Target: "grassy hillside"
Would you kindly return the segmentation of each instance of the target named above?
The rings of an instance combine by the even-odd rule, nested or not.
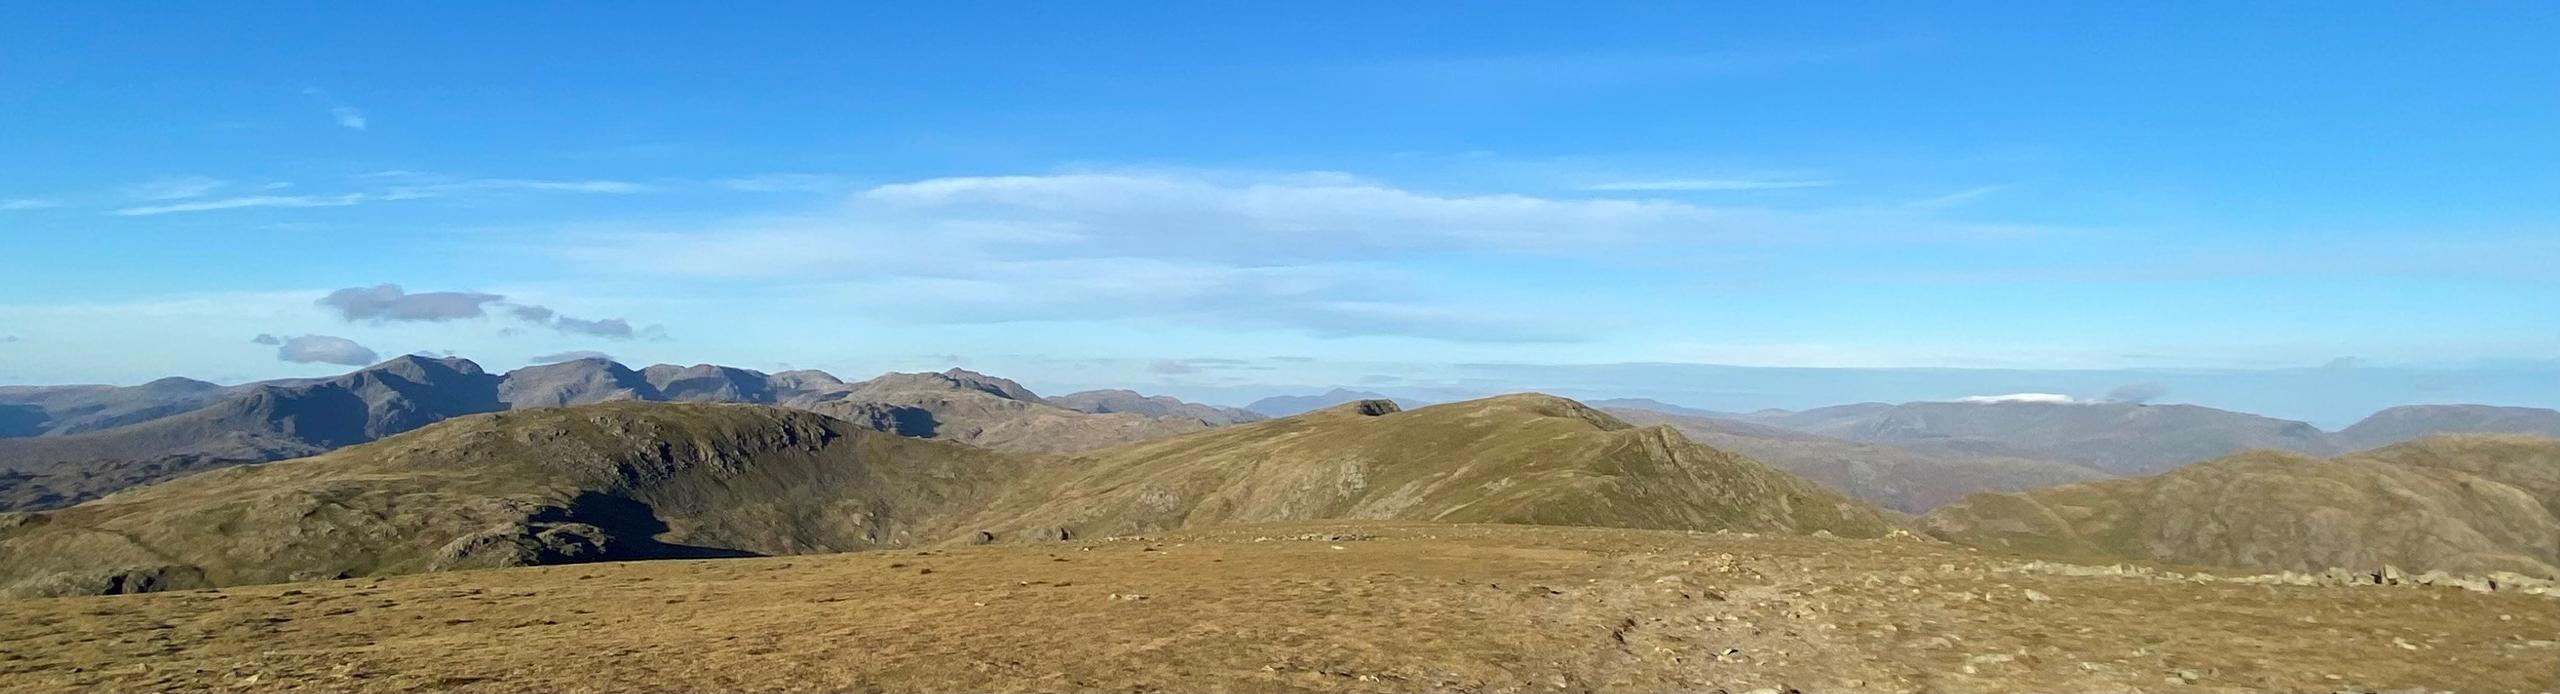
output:
[[[2412,571],[2437,569],[2460,573],[2510,571],[2547,578],[2560,574],[2560,440],[2490,435],[2436,437],[2327,460],[2285,452],[2252,451],[2154,476],[2078,484],[2013,494],[1980,494],[1930,513],[1920,521],[1933,535],[1977,546],[2095,558],[2122,558],[2267,570],[2376,569],[2389,565]]]
[[[619,559],[834,551],[913,543],[950,534],[935,522],[977,505],[1000,484],[1020,477],[1021,460],[959,445],[913,440],[860,429],[814,414],[753,406],[617,403],[467,417],[386,440],[299,460],[227,468],[121,493],[55,512],[0,515],[0,591],[19,595],[102,592],[136,583],[222,585],[461,568]]]
[[[1893,527],[1878,510],[1749,460],[1693,443],[1666,427],[1637,428],[1571,400],[1529,393],[1401,411],[1388,400],[1362,401],[1294,417],[1133,444],[1083,457],[1036,484],[1010,508],[982,516],[978,522],[1019,532],[1061,527],[1083,532],[1140,532],[1244,522],[1345,518],[1691,529],[1730,529],[1874,536]]]
[[[2408,441],[2439,433],[2490,433],[2519,434],[2547,437],[2560,437],[2560,411],[2538,408],[2456,404],[2452,405],[2414,405],[2389,408],[2378,412],[2338,432],[2335,437],[2345,446],[2352,449],[2370,448]]]
[[[1383,401],[1144,443],[1075,458],[1020,454],[887,435],[813,413],[761,406],[623,402],[478,415],[310,458],[216,470],[50,512],[0,515],[0,593],[23,595],[101,593],[496,566],[668,557],[803,553],[983,540],[1038,541],[1259,521],[1359,518],[1881,535],[1893,527],[1880,511],[1739,457],[1691,443],[1667,428],[1636,428],[1568,400],[1543,396],[1509,396],[1400,413]]]
[[[1163,416],[1124,412],[1091,413],[1052,404],[1012,381],[956,369],[941,373],[889,374],[850,385],[822,372],[800,371],[772,374],[706,364],[684,367],[662,364],[637,372],[605,359],[590,358],[532,366],[493,376],[467,360],[401,356],[338,377],[261,383],[227,389],[194,382],[167,381],[136,388],[77,387],[4,389],[0,394],[0,512],[58,508],[123,489],[216,468],[313,455],[464,415],[621,401],[743,402],[805,408],[877,430],[1019,452],[1087,451],[1138,440],[1197,431],[1247,413]],[[155,394],[179,393],[196,400],[146,407]],[[1201,407],[1157,397],[1139,404],[1178,410]],[[12,437],[7,432],[40,433],[55,423],[62,429],[53,435]]]

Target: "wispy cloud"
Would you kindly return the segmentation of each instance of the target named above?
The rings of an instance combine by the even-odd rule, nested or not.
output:
[[[1703,205],[1671,200],[1432,193],[1336,173],[1275,174],[1105,171],[1041,175],[950,177],[881,185],[858,192],[838,211],[814,216],[739,220],[697,229],[587,229],[565,236],[552,252],[592,267],[662,278],[669,274],[805,282],[810,295],[855,299],[898,320],[947,324],[1075,320],[1163,319],[1291,329],[1318,336],[1396,335],[1476,342],[1527,342],[1584,339],[1615,324],[1607,311],[1580,312],[1450,295],[1399,261],[1440,256],[1573,257],[1599,263],[1652,263],[1785,245],[1844,243],[1903,245],[2017,238],[2034,230],[1950,222],[1895,209],[1787,211]]]
[[[126,191],[133,198],[146,201],[159,201],[189,199],[202,197],[226,186],[228,181],[202,176],[186,176],[160,179],[133,186]]]
[[[335,123],[344,128],[356,130],[366,130],[368,126],[368,119],[362,111],[353,105],[336,98],[326,91],[316,87],[306,87],[301,92],[327,106],[330,114]]]
[[[259,195],[192,201],[193,195],[156,199],[190,199],[188,202],[120,208],[109,213],[118,216],[140,216],[253,208],[304,208],[349,206],[373,202],[403,201],[466,196],[472,194],[518,192],[526,193],[633,194],[651,191],[651,186],[633,182],[609,180],[553,180],[498,178],[480,179],[457,179],[402,172],[388,172],[366,177],[381,187],[377,190],[329,195]]]
[[[332,196],[251,196],[159,205],[130,207],[114,210],[110,214],[117,216],[144,216],[179,213],[252,208],[294,208],[337,207],[354,205],[376,198],[363,194],[344,194]]]
[[[529,364],[549,364],[588,359],[593,359],[609,361],[614,360],[611,355],[603,352],[591,350],[575,350],[535,356],[528,361]]]
[[[7,198],[0,200],[0,211],[21,211],[47,209],[61,206],[59,201],[41,198]]]
[[[1664,179],[1614,182],[1582,186],[1580,190],[1602,192],[1728,191],[1771,190],[1828,187],[1836,183],[1829,180],[1700,179]]]
[[[1907,207],[1919,209],[1943,209],[1964,205],[2008,189],[2007,185],[1987,185],[1906,203]]]

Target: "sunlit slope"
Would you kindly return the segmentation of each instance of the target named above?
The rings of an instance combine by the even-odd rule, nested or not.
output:
[[[2385,566],[2464,573],[2511,571],[2548,578],[2560,573],[2560,440],[2498,435],[2447,435],[2326,460],[2276,451],[2251,451],[2155,476],[2095,482],[2008,494],[1979,494],[1926,515],[1920,522],[1934,535],[1979,546],[2087,557],[2124,558],[2269,570],[2378,569]]]
[[[1747,459],[1693,443],[1667,427],[1634,427],[1575,401],[1526,393],[1401,411],[1389,401],[1362,401],[1302,415],[1129,445],[1082,457],[1074,465],[1046,469],[1052,480],[1023,487],[1026,494],[979,518],[984,525],[1014,532],[1134,532],[1235,523],[1330,518],[1415,520],[1688,529],[1722,529],[1874,536],[1894,527],[1878,510]]]

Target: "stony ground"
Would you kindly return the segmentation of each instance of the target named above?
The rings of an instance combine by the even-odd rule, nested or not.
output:
[[[2398,690],[2551,691],[2560,685],[2560,598],[2423,586],[2292,586],[2088,572],[1911,539],[1868,540],[1492,526],[1328,524],[1237,528],[1140,539],[734,560],[676,561],[463,572],[152,595],[0,602],[0,691],[193,690],[723,691],[926,690],[1439,691],[1443,690],[2264,691]]]

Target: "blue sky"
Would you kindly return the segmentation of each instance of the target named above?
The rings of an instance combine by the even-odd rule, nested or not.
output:
[[[0,382],[135,381],[172,373],[229,381],[329,372],[252,337],[337,336],[378,354],[450,350],[502,370],[554,353],[595,349],[628,361],[819,367],[852,375],[963,364],[1054,388],[1114,384],[1221,398],[1386,376],[1415,389],[1600,388],[1559,374],[1612,364],[2025,370],[2313,370],[2336,363],[2512,380],[2560,356],[2560,59],[2548,50],[2560,9],[2547,3],[2342,3],[2073,8],[2048,3],[1770,7],[1564,4],[944,4],[914,8],[660,4],[11,4],[0,14]],[[322,296],[386,283],[431,299],[490,295],[460,313],[351,315]],[[2354,402],[2462,397],[2560,405],[2555,389],[2505,385],[2494,391],[2367,390]],[[1962,382],[1923,389],[1762,392],[1760,399],[1955,397]],[[1509,377],[1466,372],[1465,365],[1513,364]],[[1713,399],[1704,381],[1662,395]]]

